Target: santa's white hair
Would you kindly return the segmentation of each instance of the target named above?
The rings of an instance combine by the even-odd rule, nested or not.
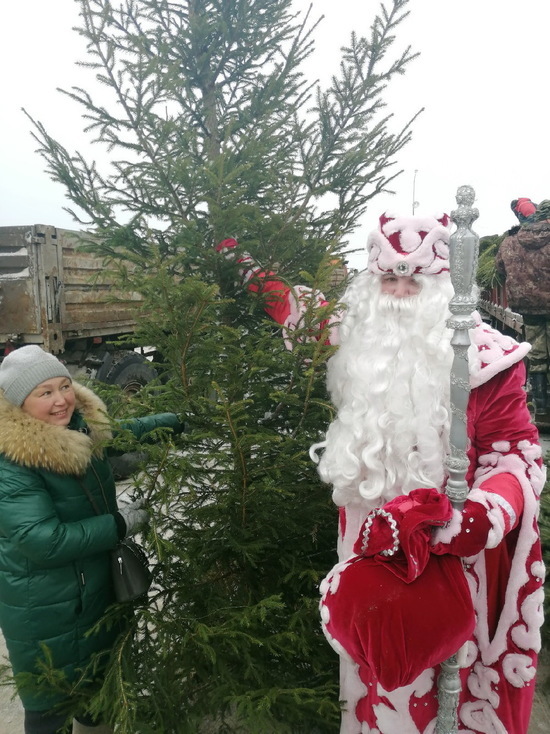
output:
[[[346,309],[340,328],[340,347],[328,364],[328,388],[338,415],[328,429],[325,441],[312,447],[312,453],[321,448],[325,448],[319,464],[319,473],[323,480],[332,484],[334,501],[339,505],[360,503],[375,506],[418,487],[442,487],[444,479],[444,460],[447,452],[450,421],[449,398],[449,378],[453,355],[446,320],[450,314],[448,304],[454,292],[448,274],[413,276],[422,288],[417,295],[404,299],[381,293],[381,276],[365,271],[354,278],[343,299]]]

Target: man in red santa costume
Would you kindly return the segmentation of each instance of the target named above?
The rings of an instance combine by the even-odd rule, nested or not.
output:
[[[449,391],[453,351],[447,322],[453,289],[449,275],[448,217],[381,217],[379,228],[369,236],[367,270],[354,277],[343,298],[345,308],[336,339],[340,346],[328,364],[328,389],[338,414],[314,452],[324,449],[319,462],[320,476],[333,487],[333,499],[340,509],[338,563],[322,583],[321,616],[325,635],[341,657],[342,734],[434,734],[436,725],[439,664],[459,649],[461,690],[458,707],[458,731],[488,734],[526,734],[532,705],[542,613],[544,571],[537,523],[539,497],[545,480],[538,434],[526,407],[524,358],[530,346],[499,334],[476,317],[468,353],[471,391],[467,411],[469,493],[463,511],[454,510],[444,495],[451,415]],[[288,329],[297,323],[304,292],[297,294],[238,251],[235,240],[225,240],[217,250],[237,259],[248,289],[278,296],[267,300],[265,310]]]

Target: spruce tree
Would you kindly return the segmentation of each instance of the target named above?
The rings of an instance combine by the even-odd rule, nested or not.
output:
[[[291,0],[79,0],[87,65],[102,84],[101,102],[83,87],[65,91],[83,110],[89,135],[109,151],[110,163],[105,169],[68,150],[35,120],[35,135],[51,176],[65,185],[75,218],[92,235],[89,239],[124,286],[141,294],[143,301],[135,340],[154,349],[160,381],[125,406],[123,411],[174,410],[181,414],[187,431],[171,445],[151,444],[146,469],[136,477],[134,492],[145,497],[153,517],[145,541],[155,564],[154,588],[148,600],[136,606],[131,632],[115,649],[107,678],[95,698],[94,710],[107,712],[121,733],[272,732],[336,732],[339,717],[337,657],[322,636],[318,614],[318,583],[335,562],[337,514],[328,488],[319,481],[308,451],[332,418],[324,387],[324,365],[332,351],[322,324],[335,307],[337,293],[329,288],[331,265],[371,199],[392,184],[396,156],[410,138],[410,124],[392,133],[392,116],[385,109],[383,92],[395,74],[402,74],[414,56],[410,49],[394,52],[395,30],[407,13],[407,0],[388,0],[373,19],[368,38],[352,35],[329,86],[324,90],[300,70],[312,50],[316,20],[297,12]],[[329,304],[309,311],[291,352],[285,348],[280,329],[265,314],[261,296],[245,292],[236,267],[214,251],[216,243],[231,236],[266,269],[275,269],[283,281],[325,291]]]

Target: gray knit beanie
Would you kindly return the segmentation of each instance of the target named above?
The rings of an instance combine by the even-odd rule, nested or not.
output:
[[[58,377],[67,377],[71,380],[71,376],[66,367],[53,355],[46,352],[37,345],[28,345],[13,351],[4,358],[0,366],[0,387],[4,392],[5,398],[14,405],[21,406],[32,390],[47,379]]]

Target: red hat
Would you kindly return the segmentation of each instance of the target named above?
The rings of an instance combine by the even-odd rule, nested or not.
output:
[[[392,216],[386,213],[380,217],[380,228],[370,233],[367,244],[368,255],[368,271],[378,274],[386,274],[391,273],[402,276],[417,274],[437,275],[443,272],[449,272],[449,217],[445,214],[439,217],[431,216]]]
[[[536,206],[530,199],[526,197],[522,197],[515,200],[511,203],[511,207],[515,213],[527,217],[532,216],[536,211]]]

